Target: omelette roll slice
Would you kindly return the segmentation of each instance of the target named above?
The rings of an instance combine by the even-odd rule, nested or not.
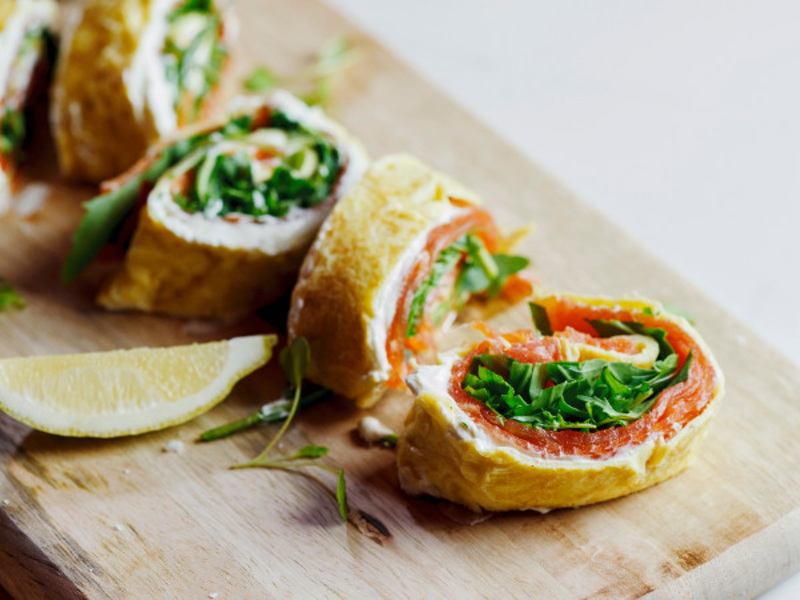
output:
[[[397,446],[400,485],[411,495],[428,495],[460,503],[476,511],[541,510],[585,505],[623,496],[661,482],[686,468],[694,457],[720,402],[724,385],[722,372],[699,334],[685,319],[666,312],[660,304],[646,301],[587,298],[565,294],[537,298],[531,308],[539,329],[500,334],[488,330],[488,338],[462,353],[452,353],[436,366],[422,366],[406,380],[417,397]]]
[[[0,215],[8,208],[15,168],[22,156],[22,150],[30,125],[25,111],[39,87],[39,80],[43,78],[49,58],[49,36],[57,11],[57,3],[47,0],[5,0],[0,6]]]
[[[463,186],[407,155],[389,155],[375,163],[358,186],[342,199],[323,226],[304,263],[298,283],[293,292],[289,320],[289,338],[303,336],[309,341],[312,357],[309,378],[367,407],[375,402],[386,386],[404,387],[403,378],[410,370],[409,364],[433,350],[433,333],[448,322],[473,293],[501,294],[514,274],[528,264],[526,259],[498,253],[504,243],[491,216],[479,206],[478,198]]]
[[[62,173],[70,178],[98,182],[121,173],[135,162],[151,143],[185,125],[207,116],[228,59],[231,43],[232,17],[224,0],[87,0],[68,17],[62,37],[52,96],[51,119]]]
[[[214,317],[247,313],[272,301],[289,291],[315,234],[334,204],[364,173],[367,160],[361,145],[317,108],[311,108],[284,91],[268,99],[244,98],[227,122],[158,147],[129,172],[103,186],[106,194],[89,203],[85,218],[75,235],[73,248],[64,269],[68,279],[75,275],[99,249],[97,242],[112,227],[123,230],[139,217],[122,265],[99,292],[98,303],[107,309],[132,309],[186,317]],[[131,217],[120,226],[102,220],[126,204],[131,207]],[[96,220],[107,228],[95,228]]]

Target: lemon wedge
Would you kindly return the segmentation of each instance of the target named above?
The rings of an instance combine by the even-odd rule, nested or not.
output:
[[[183,423],[208,410],[226,397],[237,381],[269,361],[278,338],[273,335],[257,335],[222,341],[165,348],[144,348],[72,355],[40,356],[0,360],[0,408],[12,417],[38,430],[65,436],[106,438],[144,433]]]

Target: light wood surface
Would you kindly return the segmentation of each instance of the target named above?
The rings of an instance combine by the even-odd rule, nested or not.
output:
[[[0,415],[0,501],[0,561],[0,584],[16,597],[219,597],[425,596],[629,597],[652,593],[666,597],[753,596],[800,567],[800,476],[797,472],[800,372],[752,332],[652,258],[622,232],[533,165],[440,92],[316,0],[240,0],[243,57],[232,76],[239,77],[260,61],[289,73],[333,34],[345,32],[354,37],[365,58],[343,81],[336,112],[375,156],[398,150],[413,152],[478,191],[502,224],[536,220],[538,227],[521,251],[533,258],[537,276],[552,286],[588,293],[638,293],[672,302],[689,310],[726,371],[729,390],[697,462],[686,473],[637,495],[577,510],[499,515],[471,526],[458,522],[464,515],[450,507],[404,496],[398,489],[393,451],[363,447],[352,432],[362,413],[340,399],[307,412],[283,443],[288,450],[309,440],[330,447],[329,462],[346,468],[354,524],[341,524],[332,495],[334,480],[324,472],[298,475],[269,471],[230,471],[227,466],[258,453],[276,429],[263,427],[211,445],[191,443],[202,430],[248,413],[279,394],[282,383],[276,363],[242,382],[227,402],[185,426],[136,438],[108,441],[63,439],[35,432]],[[105,273],[98,267],[75,285],[60,284],[57,273],[79,214],[79,202],[92,194],[91,188],[70,188],[56,181],[51,151],[40,131],[26,177],[50,186],[45,209],[26,221],[12,214],[0,221],[0,274],[13,281],[30,302],[26,310],[0,314],[0,357],[204,341],[271,328],[257,318],[233,324],[206,324],[127,314],[105,314],[92,305],[92,293]],[[412,399],[397,392],[370,412],[398,428]],[[161,451],[173,438],[188,442],[180,455]],[[500,321],[524,325],[528,317],[519,309]],[[644,197],[641,206],[655,218],[669,206],[651,206]]]

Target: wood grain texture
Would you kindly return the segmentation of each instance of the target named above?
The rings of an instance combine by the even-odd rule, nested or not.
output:
[[[354,37],[365,58],[343,81],[337,113],[374,155],[408,150],[478,191],[501,224],[535,220],[539,227],[521,250],[533,258],[537,276],[550,285],[584,293],[640,294],[676,303],[692,312],[728,377],[728,392],[697,463],[681,476],[633,496],[577,510],[504,514],[470,526],[455,522],[450,507],[404,496],[398,488],[392,450],[364,448],[352,433],[362,413],[340,399],[307,412],[283,443],[288,450],[308,440],[331,447],[330,462],[346,468],[354,524],[341,524],[332,495],[334,479],[325,472],[300,475],[268,471],[231,471],[227,467],[260,451],[275,428],[261,428],[209,445],[191,443],[202,430],[248,413],[280,393],[282,382],[275,363],[243,381],[225,403],[187,425],[163,432],[114,441],[63,439],[35,432],[0,415],[0,501],[0,566],[0,585],[17,597],[218,597],[428,596],[634,597],[650,592],[667,597],[716,597],[757,594],[800,567],[800,475],[794,464],[798,450],[800,372],[753,333],[651,256],[625,234],[536,167],[443,94],[316,0],[239,0],[242,27],[241,59],[234,72],[236,79],[260,61],[287,73],[303,63],[331,35],[344,32]],[[0,221],[0,273],[15,283],[31,304],[26,310],[0,314],[0,356],[84,351],[207,340],[270,329],[261,319],[208,325],[133,314],[106,314],[93,306],[92,295],[104,273],[102,266],[68,287],[56,275],[89,188],[67,188],[54,176],[52,150],[40,131],[26,176],[49,187],[46,209],[26,220],[12,214]],[[396,392],[370,412],[398,428],[412,399]],[[161,450],[173,438],[188,442],[184,454],[168,454]],[[522,308],[497,318],[501,324],[525,324]],[[659,208],[642,199],[642,208],[658,219]]]

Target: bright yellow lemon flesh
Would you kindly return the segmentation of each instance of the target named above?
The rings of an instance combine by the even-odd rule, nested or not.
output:
[[[0,409],[12,417],[38,430],[65,436],[106,438],[139,434],[162,429],[185,422],[207,411],[226,397],[236,382],[268,362],[278,338],[273,335],[257,335],[216,342],[164,348],[144,348],[72,355],[41,356],[0,360]]]

